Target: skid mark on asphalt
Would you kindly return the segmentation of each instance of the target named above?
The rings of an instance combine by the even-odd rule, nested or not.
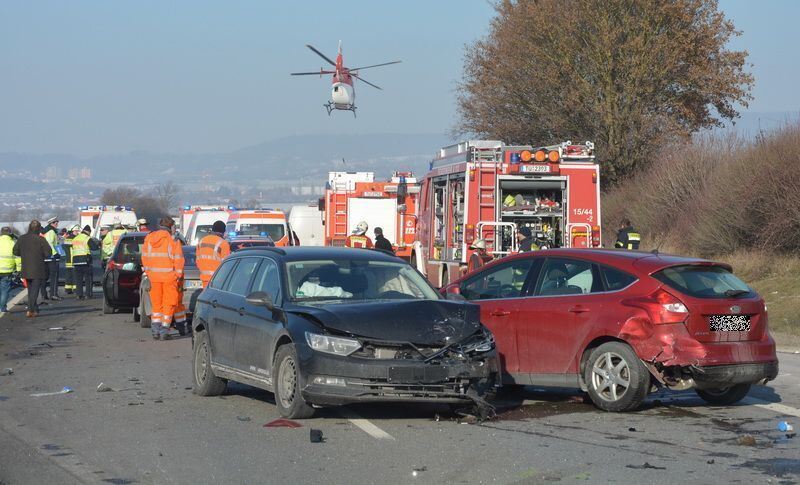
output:
[[[374,438],[388,440],[395,440],[395,438],[368,420],[362,417],[346,407],[339,407],[337,410],[342,417],[346,418],[350,422]]]

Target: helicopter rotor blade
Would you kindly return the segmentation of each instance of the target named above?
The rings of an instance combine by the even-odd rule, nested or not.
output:
[[[358,75],[359,74],[353,73],[351,72],[350,74],[354,77],[363,82],[377,89],[382,90],[382,88],[378,86],[367,81]]]
[[[394,64],[401,63],[402,61],[400,60],[396,60],[398,61],[393,61],[379,64],[360,67],[350,69],[351,72],[354,71],[376,67],[384,66]]]
[[[290,73],[290,75],[317,75],[330,74],[334,74],[335,72],[336,71],[332,71],[320,70],[321,71],[311,72]]]
[[[327,57],[318,50],[312,46],[308,44],[306,44],[306,48],[307,47],[318,55],[329,63],[334,66],[336,66],[336,63]]]

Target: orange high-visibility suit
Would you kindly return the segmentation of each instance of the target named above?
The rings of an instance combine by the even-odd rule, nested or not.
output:
[[[213,274],[220,265],[223,259],[231,254],[230,245],[225,239],[216,234],[209,234],[202,238],[197,246],[196,255],[197,266],[200,271],[200,278],[202,283],[202,287],[206,288]]]
[[[142,250],[142,264],[150,282],[150,299],[152,304],[151,327],[154,337],[166,335],[177,310],[181,310],[185,321],[185,311],[181,300],[182,294],[184,262],[183,250],[180,242],[176,241],[168,231],[163,228],[148,234],[145,238]]]
[[[363,248],[372,249],[374,246],[372,240],[368,236],[364,235],[351,235],[347,237],[345,245],[346,247],[357,248]]]

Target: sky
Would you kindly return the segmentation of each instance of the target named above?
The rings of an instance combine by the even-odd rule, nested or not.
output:
[[[223,153],[286,135],[382,133],[445,133],[456,122],[455,89],[461,75],[465,46],[486,34],[494,10],[488,0],[322,1],[229,1],[180,0],[164,1],[3,0],[0,9],[0,152],[59,153],[87,156],[138,151],[188,153]],[[800,111],[800,90],[795,89],[800,70],[795,49],[800,43],[800,31],[795,24],[800,12],[800,2],[791,0],[721,0],[720,6],[743,33],[730,47],[749,50],[756,85],[749,112]],[[304,46],[310,43],[333,59],[341,39],[347,66],[374,64],[399,59],[403,63],[361,72],[367,80],[382,87],[382,91],[356,83],[357,118],[344,111],[328,116],[322,105],[329,100],[330,78],[313,76],[291,77],[290,72],[318,70],[325,63]]]

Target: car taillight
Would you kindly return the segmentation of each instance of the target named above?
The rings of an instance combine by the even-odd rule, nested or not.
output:
[[[116,261],[110,260],[109,260],[107,264],[107,270],[112,270],[117,269],[115,270],[120,270],[123,268],[123,264],[115,262]]]
[[[622,302],[625,305],[644,309],[648,314],[653,324],[684,323],[688,316],[689,312],[686,306],[676,297],[670,293],[660,288],[647,297],[627,299]]]

